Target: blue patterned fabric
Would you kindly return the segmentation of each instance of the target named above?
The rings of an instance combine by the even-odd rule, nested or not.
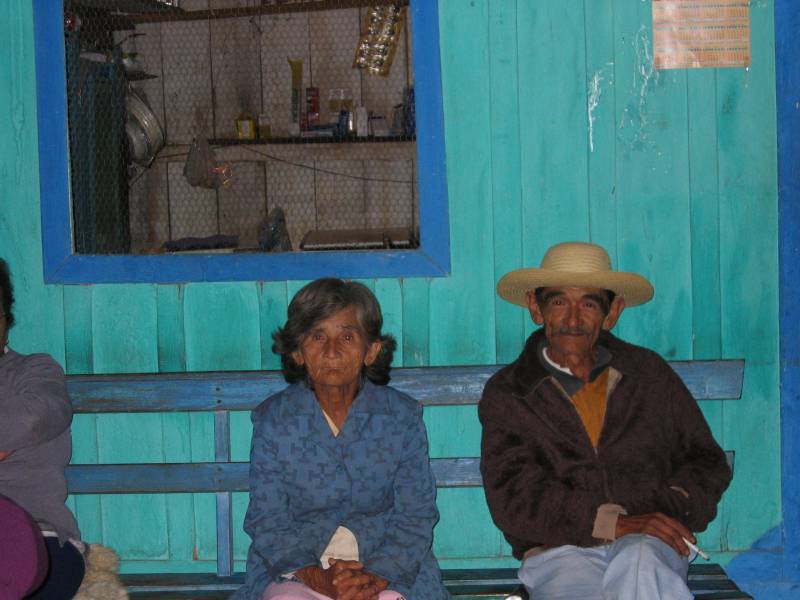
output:
[[[254,427],[250,469],[250,502],[243,527],[253,540],[248,555],[245,585],[233,596],[239,600],[257,600],[270,582],[279,580],[281,575],[317,562],[339,524],[351,530],[358,541],[360,559],[366,570],[389,580],[389,587],[405,595],[408,600],[436,600],[450,597],[442,585],[438,564],[431,551],[433,527],[438,518],[435,483],[429,466],[427,437],[418,402],[388,386],[377,386],[367,381],[355,400],[338,437],[334,437],[312,392],[303,384],[294,384],[263,402],[251,414]]]

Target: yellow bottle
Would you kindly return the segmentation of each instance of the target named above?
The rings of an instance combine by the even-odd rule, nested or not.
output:
[[[253,140],[256,136],[256,132],[255,123],[252,117],[244,110],[236,120],[236,126],[237,138],[240,139]]]

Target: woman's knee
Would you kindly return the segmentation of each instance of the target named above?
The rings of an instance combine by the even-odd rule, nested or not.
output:
[[[260,600],[318,600],[326,597],[321,594],[317,594],[302,583],[288,581],[280,583],[273,583],[268,586]]]

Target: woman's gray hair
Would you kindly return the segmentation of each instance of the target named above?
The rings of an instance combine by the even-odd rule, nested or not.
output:
[[[288,318],[284,326],[273,333],[273,352],[281,357],[282,371],[285,379],[289,383],[306,380],[306,366],[297,364],[292,357],[292,353],[299,350],[304,338],[318,323],[351,306],[355,308],[357,319],[368,344],[381,341],[381,350],[372,365],[362,367],[362,374],[375,384],[384,385],[390,381],[389,373],[396,343],[393,336],[381,333],[383,319],[379,304],[373,293],[361,283],[333,278],[323,278],[311,282],[298,291],[293,298],[288,308]]]

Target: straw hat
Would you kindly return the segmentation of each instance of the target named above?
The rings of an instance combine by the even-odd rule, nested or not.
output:
[[[508,273],[501,278],[497,285],[497,294],[508,302],[527,307],[526,292],[541,287],[590,287],[610,290],[623,298],[627,307],[643,304],[652,298],[654,291],[648,280],[637,274],[612,270],[609,256],[603,248],[595,244],[578,242],[567,242],[552,246],[546,253],[539,268],[523,268]]]

